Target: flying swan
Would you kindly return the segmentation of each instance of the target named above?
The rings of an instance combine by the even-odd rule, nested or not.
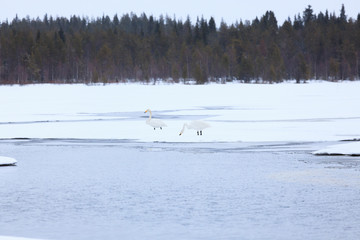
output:
[[[146,125],[147,124],[154,128],[154,131],[156,128],[160,128],[162,131],[162,127],[166,127],[167,125],[162,121],[158,119],[153,119],[152,117],[152,113],[150,109],[148,109],[143,113],[145,113],[149,112],[150,116],[149,117],[146,121]]]
[[[197,131],[197,135],[202,135],[202,131],[203,129],[211,127],[210,124],[207,123],[203,121],[197,120],[193,121],[192,120],[189,124],[187,123],[184,124],[182,129],[179,135],[182,135],[185,130],[185,127],[189,128],[187,129],[192,129]]]

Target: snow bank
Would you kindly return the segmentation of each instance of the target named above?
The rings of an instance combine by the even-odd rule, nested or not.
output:
[[[356,141],[358,142],[355,142],[340,144],[329,146],[323,149],[316,151],[313,152],[314,155],[345,155],[356,156],[360,156],[360,141]]]
[[[0,166],[16,165],[17,161],[14,159],[13,158],[0,156]]]

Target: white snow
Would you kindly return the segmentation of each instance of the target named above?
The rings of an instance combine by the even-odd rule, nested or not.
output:
[[[0,166],[7,165],[13,165],[17,163],[17,161],[13,158],[0,156]]]
[[[47,138],[130,139],[136,141],[152,142],[156,141],[167,142],[240,142],[289,141],[335,141],[360,138],[360,81],[349,81],[338,83],[313,81],[308,84],[283,83],[279,84],[235,84],[183,85],[179,84],[167,85],[117,84],[91,86],[83,85],[52,85],[0,86],[0,138]],[[203,130],[203,136],[197,136],[196,132],[188,131],[179,137],[179,133],[184,123],[194,120],[204,120],[213,127]],[[162,130],[154,130],[144,123],[149,115],[143,113],[149,108],[153,111],[153,118],[163,120],[168,126]],[[355,151],[360,152],[358,147]]]
[[[360,155],[360,141],[356,141],[358,142],[354,142],[342,144],[332,145],[320,150],[312,152],[314,153],[312,154],[319,155]]]

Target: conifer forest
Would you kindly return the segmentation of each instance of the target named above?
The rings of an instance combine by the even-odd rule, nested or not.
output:
[[[28,17],[21,19],[17,17],[0,23],[0,84],[59,83],[104,83],[130,81],[151,83],[159,80],[185,83],[195,80],[197,84],[203,84],[211,81],[222,82],[237,80],[244,82],[265,82],[271,83],[292,80],[303,82],[309,79],[316,79],[333,81],[342,80],[358,80],[360,72],[360,13],[356,19],[347,17],[344,5],[339,7],[339,13],[320,12],[314,13],[312,7],[308,6],[292,19],[279,23],[272,11],[267,11],[262,17],[230,24],[224,22],[216,23],[214,18],[206,19],[202,17],[192,22],[189,17],[183,21],[165,16],[148,16],[144,13],[139,16],[133,13],[110,17],[105,15],[96,19],[74,16],[68,18],[47,16],[34,19]]]

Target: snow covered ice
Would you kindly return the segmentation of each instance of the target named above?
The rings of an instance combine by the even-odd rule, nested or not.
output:
[[[312,82],[306,85],[289,83],[266,85],[236,84],[214,85],[155,85],[119,84],[86,86],[82,85],[0,86],[0,155],[17,159],[17,167],[0,167],[0,231],[1,235],[43,239],[291,239],[354,239],[360,235],[360,218],[354,209],[359,209],[360,171],[359,157],[314,155],[315,151],[357,154],[360,150],[358,142],[339,142],[360,138],[359,82]],[[199,119],[210,124],[199,137],[194,129],[179,136],[184,123]],[[153,117],[164,122],[168,127],[154,130],[145,123],[149,115],[143,112],[150,107]]]
[[[4,157],[0,156],[0,166],[5,166],[14,165],[18,162],[14,159],[9,157]]]
[[[39,240],[41,239],[28,238],[18,237],[4,236],[0,236],[0,240]]]
[[[355,142],[347,143],[332,145],[320,150],[313,152],[313,154],[318,155],[343,155],[356,156],[360,156],[360,141]]]
[[[298,85],[290,83],[269,85],[249,84],[236,84],[196,86],[192,85],[97,85],[93,86],[79,85],[50,85],[4,86],[0,87],[0,128],[1,138],[53,138],[98,139],[128,139],[149,142],[157,141],[166,142],[225,142],[284,141],[335,141],[360,137],[360,110],[357,106],[360,102],[359,90],[360,82],[331,83],[327,82],[314,83]],[[178,136],[184,122],[192,120],[205,120],[212,125],[202,137],[197,138],[190,134]],[[165,122],[169,126],[161,131],[154,131],[144,124],[147,118],[143,111],[150,107],[155,117]]]
[[[54,138],[99,139],[129,139],[148,142],[158,141],[169,142],[217,142],[294,141],[335,141],[359,137],[360,113],[358,106],[360,102],[359,92],[360,82],[351,82],[335,83],[323,82],[299,85],[290,83],[269,85],[249,84],[236,84],[196,86],[192,85],[107,85],[103,86],[63,85],[1,86],[0,91],[0,133],[1,138]],[[179,137],[179,133],[184,123],[193,120],[206,120],[211,126],[201,138],[189,134]],[[143,112],[148,108],[152,109],[154,117],[166,123],[169,126],[161,131],[154,131],[144,123],[148,116]]]

